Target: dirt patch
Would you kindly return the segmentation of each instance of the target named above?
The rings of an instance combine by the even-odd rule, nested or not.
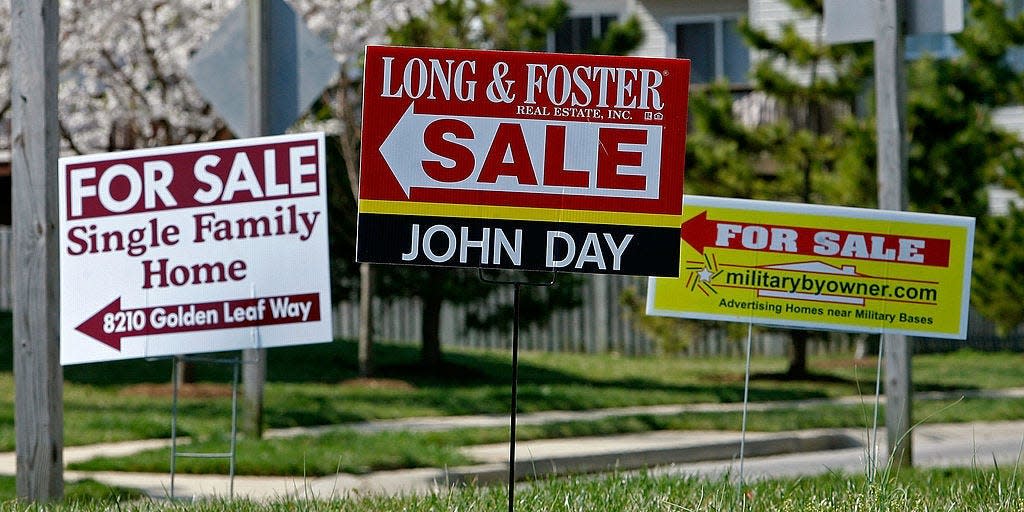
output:
[[[354,388],[409,391],[417,389],[414,385],[406,381],[395,379],[373,378],[356,378],[343,381],[339,384],[343,387]]]
[[[720,374],[715,373],[711,374],[700,375],[700,379],[701,383],[731,384],[742,383],[746,375],[742,374],[736,374],[732,373],[726,374]]]
[[[189,383],[181,386],[178,392],[179,398],[230,398],[232,391],[231,384],[207,383]],[[120,396],[140,396],[158,398],[172,397],[173,389],[171,383],[161,384],[145,383],[128,386],[119,391]]]
[[[856,367],[865,368],[875,368],[877,364],[877,357],[866,357],[868,358],[856,359],[839,359],[817,360],[809,365],[816,368],[852,368]]]

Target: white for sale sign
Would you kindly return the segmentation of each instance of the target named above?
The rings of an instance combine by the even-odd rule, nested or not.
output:
[[[326,342],[331,340],[324,136],[320,133],[237,140],[64,158],[60,162],[61,363],[66,364]]]

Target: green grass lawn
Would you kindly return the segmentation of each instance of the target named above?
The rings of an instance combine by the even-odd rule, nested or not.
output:
[[[416,365],[418,353],[415,347],[378,345],[380,377],[371,382],[355,380],[355,346],[345,341],[328,344],[270,350],[264,414],[268,428],[334,424],[384,418],[470,414],[506,414],[509,402],[510,362],[509,354],[479,351],[450,351],[442,375],[423,372]],[[568,410],[655,404],[741,402],[743,393],[743,369],[741,361],[720,359],[644,358],[564,354],[524,353],[521,357],[519,406],[521,411]],[[170,436],[170,361],[132,361],[73,366],[65,369],[64,407],[66,428],[65,441],[67,445]],[[874,363],[839,359],[811,360],[818,373],[804,381],[787,381],[777,377],[786,365],[782,359],[755,360],[750,399],[754,401],[820,398],[874,392]],[[917,390],[995,388],[1024,386],[1024,372],[1018,371],[1024,357],[1018,354],[959,353],[914,357],[914,380]],[[203,384],[186,390],[180,405],[182,434],[204,437],[228,430],[230,390],[226,368],[200,366],[196,371]],[[13,398],[0,402],[0,450],[13,450]],[[13,397],[13,378],[9,370],[10,354],[0,354],[0,396]],[[1,350],[9,350],[10,343],[0,343]]]
[[[979,470],[959,470],[911,471],[894,478],[884,478],[870,484],[861,477],[842,475],[759,481],[745,487],[741,498],[734,482],[722,479],[612,475],[598,478],[570,478],[547,481],[516,492],[517,510],[543,510],[547,512],[575,512],[583,510],[634,512],[663,511],[667,512],[745,510],[752,512],[846,512],[884,510],[893,512],[943,510],[1024,511],[1024,490],[1020,476],[1011,471]],[[380,497],[338,502],[331,510],[380,512],[403,511],[411,512],[441,510],[505,510],[508,495],[499,487],[484,489],[468,488],[426,497]]]
[[[85,480],[81,481],[65,483],[65,502],[89,510],[110,510],[112,504],[145,498],[145,494],[133,489],[111,487],[92,480]],[[18,504],[12,501],[16,498],[16,482],[15,477],[7,476],[0,476],[0,510],[13,510],[21,508]],[[33,508],[23,507],[27,510],[36,510]]]
[[[241,475],[326,476],[340,472],[356,474],[415,467],[451,467],[473,463],[458,451],[460,447],[489,443],[508,443],[508,428],[475,428],[438,432],[389,432],[366,434],[345,430],[317,436],[303,436],[285,439],[241,440],[237,448],[236,473]],[[637,433],[668,430],[740,430],[741,413],[723,413],[691,413],[663,416],[637,415],[590,421],[563,422],[541,425],[522,425],[517,428],[517,440],[528,440]],[[823,405],[810,408],[751,411],[747,423],[752,431],[773,432],[812,428],[830,428],[835,427],[866,428],[872,424],[870,403],[863,406],[843,406]],[[968,401],[920,402],[915,404],[914,417],[927,422],[996,421],[1018,416],[1024,408],[1024,399],[1000,400],[977,399]],[[170,449],[155,449],[123,457],[106,457],[70,464],[70,469],[95,471],[168,472]],[[228,474],[228,462],[223,459],[178,459],[176,469],[179,473]],[[189,446],[188,451],[207,452],[224,452],[230,446],[226,438],[208,440]],[[884,409],[880,413],[879,424],[884,426]]]
[[[884,475],[871,484],[861,476],[833,474],[795,479],[762,480],[749,483],[740,493],[735,483],[725,478],[659,477],[644,474],[565,478],[540,481],[516,491],[516,511],[577,512],[584,510],[630,512],[660,512],[746,510],[753,512],[854,512],[884,510],[893,512],[967,510],[994,512],[1018,512],[1024,509],[1024,486],[1017,469],[970,469],[907,470],[895,475]],[[414,512],[507,510],[507,494],[502,486],[488,487],[463,487],[428,495],[339,497],[328,501],[310,501],[299,498],[286,498],[269,502],[214,500],[187,503],[187,510],[198,512],[236,512],[318,510],[345,512]],[[78,500],[70,497],[64,503],[45,507],[51,512],[138,511],[160,511],[179,508],[160,501],[136,500],[115,493],[112,498]],[[40,510],[36,506],[12,501],[8,495],[1,495],[0,510],[14,512]]]
[[[418,348],[383,344],[376,347],[379,378],[369,381],[356,379],[355,345],[347,341],[270,350],[264,412],[267,428],[340,424],[371,419],[466,414],[508,414],[511,358],[506,352],[450,350],[443,371],[425,372],[417,364]],[[572,410],[636,405],[741,402],[743,394],[743,366],[741,360],[540,353],[521,354],[519,406],[521,411]],[[170,437],[170,361],[131,361],[72,366],[64,369],[65,444],[72,445],[133,439]],[[301,464],[308,474],[460,463],[456,446],[507,440],[507,428],[481,432],[461,432],[454,438],[432,438],[419,434],[352,440],[347,432],[316,440],[318,450],[307,450],[301,442],[270,441],[243,445],[238,451],[253,459],[239,459],[240,474],[291,474]],[[811,378],[795,381],[782,379],[786,361],[766,358],[754,360],[750,400],[759,401],[833,397],[874,392],[875,361],[836,357],[811,360]],[[1023,355],[959,352],[914,357],[914,386],[918,391],[1024,387]],[[180,434],[212,442],[229,429],[230,408],[229,368],[200,364],[195,371],[200,384],[188,387],[180,404]],[[638,417],[520,429],[520,439],[618,433],[670,429],[739,429],[738,412],[662,418]],[[786,410],[752,414],[749,424],[751,431],[839,426],[864,427],[870,424],[870,404],[844,407],[824,406],[811,411]],[[971,399],[956,404],[917,402],[914,417],[940,421],[1024,419],[1024,401]],[[10,313],[0,314],[0,396],[12,397],[0,403],[0,450],[13,451],[13,383],[11,362]],[[131,458],[139,464],[158,464],[166,472],[168,455],[159,453]],[[210,471],[209,466],[185,464],[181,471]],[[352,446],[375,446],[367,453],[352,453]],[[276,468],[259,461],[272,461]]]

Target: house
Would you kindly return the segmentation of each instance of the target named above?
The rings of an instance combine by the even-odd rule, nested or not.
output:
[[[736,29],[740,19],[746,16],[756,26],[770,29],[796,17],[783,0],[624,0],[568,0],[571,7],[570,21],[549,38],[549,51],[581,51],[589,38],[601,35],[611,21],[636,15],[645,33],[645,39],[634,53],[641,56],[691,58],[691,84],[698,85],[711,82],[720,77],[727,78],[736,88],[744,88],[753,57]],[[814,31],[814,20],[800,21],[802,30]]]

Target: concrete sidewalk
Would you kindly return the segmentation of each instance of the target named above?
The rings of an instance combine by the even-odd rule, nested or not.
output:
[[[403,418],[311,427],[267,430],[265,436],[269,438],[292,437],[299,435],[316,435],[339,430],[353,430],[366,433],[389,431],[415,431],[422,432],[450,430],[460,428],[509,427],[509,414]],[[646,415],[653,416],[668,416],[689,413],[707,413],[740,412],[743,408],[743,403],[697,403],[625,407],[575,411],[547,411],[517,414],[517,426],[539,425],[573,421],[591,421],[617,417]],[[861,395],[834,398],[757,402],[747,404],[748,411],[765,411],[787,409],[803,409],[826,405],[862,405],[869,411],[874,407],[875,395]],[[954,401],[963,398],[1024,398],[1024,388],[1008,388],[1004,389],[914,393],[914,400],[945,400]],[[886,399],[881,395],[878,404],[885,405]]]
[[[700,432],[661,431],[640,434],[517,442],[516,480],[573,474],[651,468],[661,465],[735,459],[739,452],[740,434],[736,432]],[[372,493],[394,494],[432,492],[452,485],[505,483],[508,475],[509,443],[464,447],[464,453],[479,464],[447,468],[425,468],[378,472],[365,475],[338,474],[319,478],[235,476],[233,496],[261,500],[287,496],[303,496],[325,498]],[[838,429],[775,433],[747,433],[745,451],[749,457],[829,450],[859,446],[861,442],[847,432]],[[66,480],[92,479],[106,484],[139,489],[156,498],[170,496],[171,483],[170,474],[107,472],[65,471]],[[177,474],[174,481],[175,497],[198,498],[231,495],[231,481],[227,475],[199,475]],[[86,460],[98,456],[126,456],[139,451],[169,446],[168,440],[148,440],[65,448],[65,463]],[[13,453],[0,454],[0,473],[13,474],[15,458]]]
[[[653,432],[642,434],[517,442],[517,480],[581,473],[648,471],[657,475],[737,475],[740,432]],[[288,496],[324,499],[354,495],[427,493],[466,483],[503,484],[507,481],[508,443],[465,448],[466,453],[481,464],[449,468],[426,468],[380,472],[363,475],[340,474],[317,478],[236,476],[233,497],[266,500]],[[868,433],[861,429],[821,429],[778,433],[747,433],[745,449],[745,475],[746,479],[811,475],[829,472],[866,473],[869,453]],[[986,466],[1014,467],[1023,463],[1024,421],[1007,422],[923,425],[914,430],[915,463],[917,467]],[[169,474],[151,474],[67,471],[65,477],[70,480],[90,478],[106,484],[141,489],[157,499],[169,496],[170,478]],[[229,477],[221,475],[176,475],[174,496],[181,498],[227,497],[231,495]],[[885,434],[882,430],[878,440],[880,468],[885,466]],[[105,451],[104,447],[68,448],[82,456],[93,450]],[[150,446],[149,442],[137,443],[137,447]]]
[[[741,437],[739,432],[662,431],[640,434],[517,442],[516,479],[572,474],[643,469],[663,473],[716,474],[735,471]],[[479,463],[467,467],[410,469],[360,475],[338,474],[320,478],[235,476],[233,496],[262,500],[288,496],[327,498],[345,496],[351,493],[411,493],[428,492],[463,483],[504,483],[508,473],[508,442],[464,448],[465,455]],[[869,433],[864,429],[819,429],[778,433],[747,432],[745,448],[747,474],[752,477],[818,473],[831,470],[864,473],[868,459]],[[1022,462],[1021,453],[1024,442],[1024,421],[919,426],[914,432],[915,460],[919,465],[964,465],[997,463],[1004,467]],[[267,431],[267,437],[285,437],[347,428],[367,432],[395,430],[430,431],[469,427],[509,426],[507,414],[432,418],[414,418],[324,427]],[[639,415],[670,415],[691,412],[741,410],[743,404],[696,404],[623,408],[588,411],[553,411],[518,415],[517,425],[527,425]],[[159,498],[168,497],[172,481],[167,473],[153,474],[65,471],[66,480],[90,478],[110,485],[137,488]],[[169,440],[149,440],[64,448],[65,464],[100,456],[120,456],[169,445]],[[175,497],[202,497],[231,495],[231,481],[226,475],[175,475]],[[874,396],[837,399],[748,404],[750,410],[812,407],[824,403],[874,405]],[[15,453],[0,454],[0,474],[15,474]],[[973,393],[977,396],[1006,397],[1024,396],[1024,389]],[[966,393],[916,394],[915,399],[957,399]],[[883,428],[877,443],[883,453],[886,445]]]

